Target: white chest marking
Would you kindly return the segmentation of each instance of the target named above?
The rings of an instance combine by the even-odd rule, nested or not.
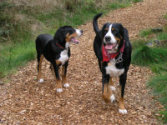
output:
[[[63,64],[69,59],[68,54],[68,50],[67,49],[63,50],[60,54],[60,58],[58,60]]]
[[[115,64],[115,60],[116,59],[112,60],[109,62],[107,67],[106,68],[106,74],[107,74],[113,77],[117,77],[123,74],[124,73],[124,69],[125,68],[121,69],[116,68]]]

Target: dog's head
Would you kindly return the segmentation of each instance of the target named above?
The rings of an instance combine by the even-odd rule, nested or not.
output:
[[[64,27],[60,27],[57,31],[54,37],[55,40],[59,42],[59,44],[63,45],[63,46],[67,44],[74,43],[76,44],[80,42],[77,40],[77,37],[81,36],[83,33],[83,31],[78,29],[74,29],[73,27],[69,26],[62,26]]]
[[[101,35],[103,44],[105,48],[108,52],[109,53],[114,53],[118,52],[122,45],[123,45],[124,35],[124,29],[122,25],[117,23],[109,24],[111,23],[108,23],[104,24],[104,25],[102,29]]]

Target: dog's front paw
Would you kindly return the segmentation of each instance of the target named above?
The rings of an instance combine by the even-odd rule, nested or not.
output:
[[[44,78],[43,80],[42,78],[38,80],[39,83],[43,83],[44,82]]]
[[[66,88],[68,88],[70,85],[67,83],[66,82],[63,86]]]
[[[55,90],[59,93],[63,92],[63,89],[62,88],[58,88]]]
[[[110,97],[111,102],[114,102],[115,100],[115,95],[113,93]]]
[[[125,109],[119,109],[119,113],[122,114],[127,114],[127,110]]]

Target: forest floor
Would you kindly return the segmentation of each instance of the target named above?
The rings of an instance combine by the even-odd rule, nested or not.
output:
[[[156,119],[157,111],[163,108],[159,103],[154,100],[146,86],[146,82],[152,74],[149,69],[142,67],[131,65],[128,73],[128,77],[125,92],[125,104],[128,114],[124,115],[119,114],[118,109],[118,101],[107,105],[102,98],[102,94],[101,75],[93,49],[93,41],[95,34],[92,26],[92,22],[88,22],[88,23],[77,27],[84,30],[84,34],[80,39],[80,44],[71,46],[71,56],[68,71],[68,81],[70,85],[69,89],[64,89],[63,93],[57,94],[55,90],[55,83],[53,75],[52,75],[47,61],[43,66],[44,83],[41,84],[37,82],[36,78],[37,74],[36,65],[36,60],[30,62],[24,67],[20,68],[16,74],[9,76],[5,78],[6,84],[0,86],[0,124],[25,125],[66,124],[96,124],[133,125],[141,124],[144,125],[148,125],[159,124],[159,121]],[[143,0],[145,1],[135,4],[131,7],[115,10],[110,12],[99,20],[100,27],[107,22],[118,22],[123,24],[129,31],[130,39],[134,39],[138,37],[139,31],[147,28],[164,26],[165,21],[163,17],[167,12],[167,0]],[[117,86],[116,99],[118,100],[120,91]],[[118,79],[114,79],[115,85],[118,86]]]

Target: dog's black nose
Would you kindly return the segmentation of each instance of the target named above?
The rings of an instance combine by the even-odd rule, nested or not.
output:
[[[110,36],[106,36],[105,39],[106,42],[108,42],[112,39],[111,38]]]

